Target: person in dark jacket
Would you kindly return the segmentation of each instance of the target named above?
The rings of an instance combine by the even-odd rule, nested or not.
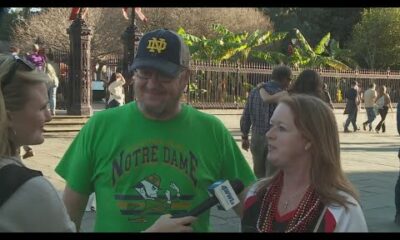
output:
[[[345,109],[345,114],[348,114],[348,117],[345,123],[344,130],[344,132],[350,132],[348,129],[350,122],[352,123],[354,132],[358,130],[360,130],[359,129],[356,123],[357,119],[357,114],[359,109],[360,101],[360,97],[358,91],[358,83],[354,80],[351,84],[351,88],[348,90],[346,94],[347,102]]]

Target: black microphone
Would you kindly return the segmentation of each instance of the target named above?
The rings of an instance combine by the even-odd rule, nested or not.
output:
[[[172,218],[178,218],[188,216],[192,216],[196,217],[198,216],[215,205],[219,203],[219,202],[218,198],[214,195],[213,196],[209,198],[204,201],[199,205],[193,209],[188,212],[173,215]],[[243,191],[244,187],[243,183],[240,180],[236,179],[229,181],[229,182],[232,188],[236,194],[240,194]]]

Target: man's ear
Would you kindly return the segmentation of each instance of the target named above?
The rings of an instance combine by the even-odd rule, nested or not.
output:
[[[183,91],[184,88],[185,89],[188,84],[190,75],[190,69],[185,69],[183,73],[181,73],[180,80],[180,85]]]
[[[14,118],[13,113],[7,110],[6,113],[7,118],[8,122],[8,127],[12,127],[13,120]]]

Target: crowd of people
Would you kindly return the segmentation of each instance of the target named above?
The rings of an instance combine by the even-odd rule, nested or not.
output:
[[[300,228],[304,231],[329,231],[333,228],[337,231],[367,231],[365,221],[359,203],[357,192],[347,179],[343,175],[340,165],[340,152],[338,142],[338,130],[333,113],[334,107],[326,85],[316,71],[308,69],[301,72],[291,84],[284,85],[283,89],[277,92],[271,91],[269,85],[279,82],[279,77],[275,74],[286,66],[280,66],[272,70],[272,80],[260,84],[250,92],[241,118],[242,148],[247,151],[250,146],[258,146],[260,150],[256,151],[252,149],[254,172],[274,173],[269,175],[256,175],[260,180],[249,191],[244,203],[245,211],[242,223],[242,230],[251,232],[270,231],[296,231]],[[380,86],[376,94],[376,85],[371,83],[368,90],[362,95],[355,80],[346,94],[347,101],[344,113],[349,115],[344,125],[344,133],[350,132],[347,128],[351,122],[355,131],[360,130],[356,124],[357,116],[362,100],[364,102],[368,120],[362,124],[364,131],[368,125],[371,132],[376,113],[381,114],[381,120],[375,128],[377,134],[381,128],[383,133],[386,131],[385,120],[388,109],[392,109],[390,98],[384,85]],[[336,165],[335,170],[331,169],[324,173],[325,178],[314,176],[313,181],[329,182],[334,187],[330,190],[327,186],[317,187],[320,183],[308,181],[296,176],[303,167],[307,168],[307,164],[296,165],[287,163],[305,154],[298,151],[289,157],[285,155],[296,150],[292,146],[301,145],[300,139],[293,143],[276,141],[281,136],[293,132],[293,125],[307,138],[318,138],[314,144],[319,143],[318,149],[311,152],[308,159],[317,159],[322,162],[311,164],[311,167],[302,174],[316,174],[316,170],[312,170],[313,167],[320,167],[324,158],[332,164]],[[400,225],[400,180],[398,180],[395,191],[397,212],[395,218],[395,222]],[[336,220],[345,216],[329,208],[333,204],[340,204],[347,212],[350,208],[353,213],[345,217],[354,219]],[[284,169],[277,170],[278,163],[273,163],[272,150],[279,153],[277,159],[285,163]],[[257,160],[264,154],[270,166],[257,164]],[[318,196],[312,201],[312,205],[306,205],[304,198],[311,199],[312,192]],[[274,117],[279,119],[277,134],[273,134]],[[338,194],[342,200],[335,197],[327,201],[325,195]],[[286,162],[289,166],[289,177],[285,178]],[[306,220],[305,216],[311,216],[308,223],[300,223],[300,219]],[[277,102],[285,111],[274,110]],[[290,69],[285,79],[292,80]],[[312,206],[320,209],[313,213],[310,209]],[[313,143],[304,148],[305,152],[309,151]],[[329,113],[330,117],[320,119]],[[325,200],[317,204],[319,198]],[[291,181],[288,186],[285,190],[285,184]],[[324,108],[318,107],[323,102]],[[322,125],[329,122],[330,126]],[[328,133],[326,129],[334,130]],[[324,136],[317,136],[320,132]],[[251,139],[248,138],[251,131]],[[315,122],[314,117],[319,119]],[[341,221],[346,222],[343,226]],[[330,194],[324,191],[331,191]]]
[[[351,122],[353,127],[353,132],[361,130],[357,124],[357,116],[360,109],[363,101],[367,115],[367,121],[362,123],[363,129],[365,132],[367,124],[371,132],[373,128],[372,124],[378,114],[381,116],[381,119],[375,128],[376,133],[379,133],[382,129],[382,133],[386,133],[386,127],[385,120],[389,109],[393,112],[391,101],[389,94],[387,93],[387,89],[385,85],[378,86],[378,95],[376,89],[376,83],[371,83],[368,89],[363,93],[359,86],[359,84],[356,80],[351,83],[351,88],[347,91],[346,96],[347,101],[344,113],[349,115],[344,125],[344,132],[349,133],[350,131],[348,128]]]
[[[180,102],[181,97],[187,86],[190,74],[190,55],[188,47],[177,33],[166,29],[158,29],[147,33],[141,38],[133,64],[133,82],[136,100],[125,104],[123,88],[126,81],[118,70],[108,85],[107,109],[92,116],[71,143],[55,170],[66,182],[62,200],[52,185],[39,171],[30,169],[23,164],[19,152],[20,147],[44,143],[43,126],[54,117],[54,92],[58,85],[57,70],[51,67],[51,56],[45,57],[35,44],[33,53],[22,59],[16,54],[1,54],[0,60],[0,231],[79,231],[90,194],[96,194],[96,209],[95,232],[206,232],[210,230],[210,210],[197,216],[184,215],[209,198],[209,186],[219,179],[240,179],[246,188],[238,195],[240,202],[233,210],[241,217],[242,232],[368,232],[358,193],[344,173],[341,164],[339,133],[330,96],[319,74],[313,70],[303,70],[295,80],[290,67],[278,66],[272,71],[272,80],[258,85],[251,91],[240,122],[243,150],[251,150],[254,166],[252,170],[229,131],[219,119]],[[367,124],[371,130],[375,112],[375,103],[382,118],[375,131],[386,130],[385,117],[392,104],[384,86],[379,87],[378,94],[374,93],[376,87],[372,84],[364,96],[369,121],[362,123],[365,131]],[[356,81],[348,92],[346,111],[349,115],[344,128],[347,133],[349,124],[357,131],[356,119],[361,99]],[[157,42],[163,43],[163,48],[156,51],[148,46],[157,46]],[[398,204],[399,183],[396,187],[396,208]],[[396,213],[396,221],[400,223],[400,214]]]

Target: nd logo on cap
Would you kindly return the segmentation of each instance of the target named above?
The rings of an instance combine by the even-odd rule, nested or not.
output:
[[[151,68],[171,77],[177,77],[182,70],[189,68],[190,54],[189,49],[180,36],[175,32],[165,29],[158,29],[144,34],[140,40],[135,58],[131,66],[131,69]]]
[[[147,50],[148,48],[149,50],[149,52],[153,52],[153,54],[156,50],[159,54],[160,53],[166,49],[167,45],[167,43],[164,38],[156,38],[154,37],[148,40]]]

